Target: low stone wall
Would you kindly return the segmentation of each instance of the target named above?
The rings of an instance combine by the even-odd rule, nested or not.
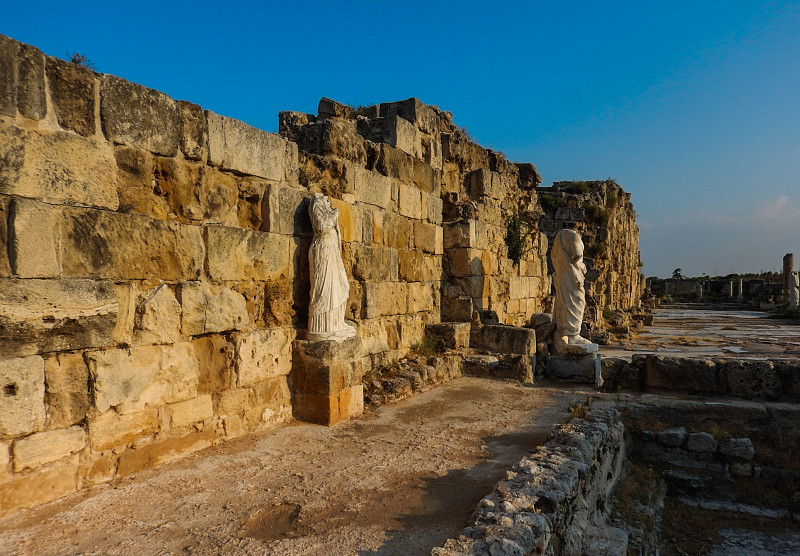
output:
[[[722,358],[688,358],[635,354],[630,361],[618,358],[607,358],[603,360],[603,376],[606,391],[615,391],[619,388],[641,390],[652,389],[683,392],[691,394],[717,396],[731,396],[744,399],[800,402],[800,360],[765,360]]]
[[[605,504],[622,473],[625,456],[624,429],[616,409],[595,409],[589,411],[585,419],[574,418],[570,423],[556,426],[551,432],[545,445],[516,464],[506,479],[497,484],[493,492],[482,500],[469,525],[458,538],[448,540],[443,547],[433,549],[432,554],[438,556],[473,555],[485,554],[502,555],[552,554],[569,555],[596,554],[624,554],[628,536],[621,530],[607,525],[608,511]],[[606,552],[611,545],[614,552]]]

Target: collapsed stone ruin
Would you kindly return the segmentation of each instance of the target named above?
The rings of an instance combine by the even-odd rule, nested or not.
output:
[[[548,274],[548,235],[568,225],[584,235],[596,277],[589,286],[588,324],[601,331],[600,308],[623,311],[636,307],[640,293],[638,234],[629,195],[613,182],[591,182],[574,189],[554,184],[545,207],[535,166],[509,162],[501,153],[479,146],[442,110],[413,99],[354,109],[324,98],[316,115],[282,111],[277,136],[117,77],[47,56],[34,47],[0,36],[0,380],[0,499],[4,512],[50,500],[86,485],[131,474],[183,454],[297,417],[328,424],[362,412],[364,375],[392,365],[427,341],[426,326],[455,322],[437,335],[451,336],[467,325],[467,345],[482,349],[483,357],[515,355],[514,372],[530,380],[542,369],[549,345],[529,320],[550,310],[551,283]],[[355,328],[361,345],[351,349],[345,341],[328,351],[301,344],[309,306],[308,252],[313,235],[307,207],[310,196],[324,193],[338,212],[342,257],[350,285],[345,317]],[[513,230],[520,252],[509,259],[509,221],[525,223]]]

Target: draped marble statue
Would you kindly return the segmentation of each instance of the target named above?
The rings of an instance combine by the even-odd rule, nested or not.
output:
[[[309,252],[309,264],[311,285],[308,324],[309,338],[317,340],[342,338],[354,336],[355,330],[344,319],[349,293],[349,285],[341,254],[341,242],[337,210],[332,207],[327,196],[317,193],[312,198],[309,205],[309,213],[314,231],[314,236]]]
[[[580,336],[585,304],[584,280],[587,270],[583,260],[584,245],[580,236],[576,231],[566,229],[558,232],[551,250],[551,258],[554,269],[553,279],[556,292],[553,311],[553,317],[556,324],[554,335],[554,345],[556,354],[563,355],[570,354],[579,355],[598,351],[598,346]]]

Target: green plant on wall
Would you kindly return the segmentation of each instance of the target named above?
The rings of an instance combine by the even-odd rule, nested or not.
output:
[[[587,202],[583,204],[584,213],[588,218],[593,220],[597,222],[602,226],[606,226],[609,221],[609,215],[608,211],[595,204]]]
[[[565,191],[569,193],[576,194],[584,194],[589,192],[589,186],[587,182],[583,181],[572,181],[565,184]]]
[[[542,207],[545,212],[554,212],[558,208],[564,204],[564,200],[560,197],[552,195],[544,194],[539,196],[539,201]]]
[[[529,236],[538,229],[530,219],[515,212],[507,219],[506,228],[505,243],[508,249],[508,258],[513,261],[514,266],[518,266],[525,253],[531,248],[527,246]]]
[[[585,252],[588,257],[593,258],[602,257],[606,255],[608,251],[608,245],[603,241],[598,241],[587,248]]]

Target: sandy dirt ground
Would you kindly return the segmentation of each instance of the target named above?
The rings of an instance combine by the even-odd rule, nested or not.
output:
[[[458,534],[479,502],[514,463],[542,443],[553,424],[568,418],[568,403],[583,400],[591,390],[525,387],[516,382],[464,377],[332,428],[296,422],[222,444],[138,475],[91,488],[33,510],[26,510],[0,520],[0,554],[41,555],[90,554],[137,554],[404,555],[429,554],[431,548]]]

